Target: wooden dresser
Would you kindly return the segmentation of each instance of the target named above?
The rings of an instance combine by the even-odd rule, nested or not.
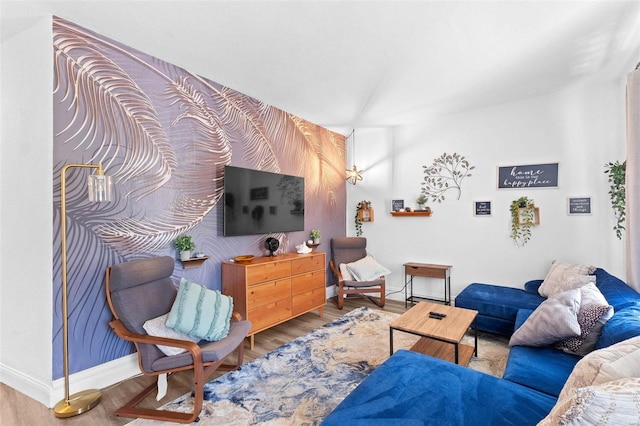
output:
[[[313,252],[308,254],[287,253],[272,257],[258,257],[247,263],[239,263],[228,261],[222,262],[222,293],[234,297],[234,310],[253,323],[249,334],[252,349],[254,346],[254,335],[259,332],[315,309],[322,315],[326,299],[326,272],[325,253]]]

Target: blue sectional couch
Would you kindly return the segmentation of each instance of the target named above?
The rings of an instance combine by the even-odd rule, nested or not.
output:
[[[535,425],[549,413],[580,356],[564,352],[551,346],[541,347],[513,346],[510,350],[506,368],[502,379],[421,354],[399,350],[361,383],[324,421],[323,425],[374,425],[378,424],[431,425]],[[545,299],[537,293],[542,280],[527,282],[524,290],[478,283],[470,284],[455,300],[456,306],[473,309],[479,312],[476,326],[481,330],[510,336]],[[614,314],[602,328],[596,348],[604,348],[635,336],[640,336],[640,295],[622,281],[600,268],[595,273],[597,287],[614,309]]]

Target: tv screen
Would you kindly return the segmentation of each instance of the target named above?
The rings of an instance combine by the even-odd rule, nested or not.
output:
[[[299,177],[232,166],[225,166],[224,175],[224,236],[252,235],[285,232],[304,231],[304,177]]]

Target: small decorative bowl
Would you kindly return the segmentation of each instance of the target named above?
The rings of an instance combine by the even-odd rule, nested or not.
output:
[[[242,256],[237,256],[233,258],[234,262],[239,263],[248,263],[252,261],[255,257],[254,255],[240,255]]]

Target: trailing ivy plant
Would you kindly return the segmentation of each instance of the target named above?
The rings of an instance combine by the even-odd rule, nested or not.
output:
[[[469,172],[476,167],[471,165],[466,158],[456,153],[452,154],[447,154],[446,152],[434,160],[432,166],[423,166],[425,175],[422,185],[422,193],[428,198],[435,202],[441,202],[445,199],[444,194],[449,189],[457,189],[458,201],[461,195],[460,183],[465,177],[472,176]]]
[[[617,161],[614,163],[609,162],[605,167],[605,172],[608,176],[608,181],[610,184],[609,197],[610,195],[611,204],[617,221],[615,226],[613,228],[615,231],[618,239],[622,239],[622,233],[625,229],[624,225],[626,216],[625,211],[625,194],[626,172],[626,161],[622,163]]]
[[[535,201],[524,196],[515,200],[514,199],[510,205],[511,219],[511,232],[510,236],[518,246],[522,247],[528,242],[531,237],[531,228],[533,226],[534,217],[534,213],[533,209]],[[520,212],[519,208],[531,208],[531,209],[524,210]],[[524,223],[519,223],[522,217]]]
[[[362,229],[362,223],[359,219],[359,214],[360,210],[364,208],[369,208],[369,210],[372,206],[370,201],[363,200],[358,203],[356,207],[355,220],[356,236],[361,236],[363,232]]]

